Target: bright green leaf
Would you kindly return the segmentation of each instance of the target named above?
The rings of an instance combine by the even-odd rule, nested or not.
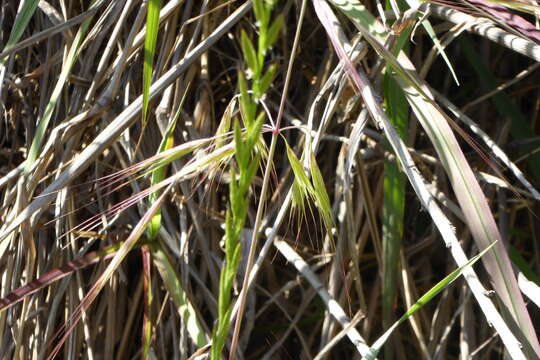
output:
[[[153,72],[153,63],[155,54],[157,38],[159,26],[159,15],[161,8],[161,0],[149,0],[147,13],[146,34],[144,49],[143,83],[143,124],[146,123],[149,101],[149,95]]]

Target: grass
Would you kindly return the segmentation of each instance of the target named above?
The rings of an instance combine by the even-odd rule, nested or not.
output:
[[[38,1],[7,2],[0,17],[0,273],[0,355],[1,359],[99,358],[190,359],[202,354],[213,359],[335,358],[428,359],[532,359],[540,357],[538,338],[540,251],[538,247],[538,121],[540,109],[537,66],[540,46],[531,16],[538,8],[514,1],[427,4],[415,1],[298,0],[210,1]]]

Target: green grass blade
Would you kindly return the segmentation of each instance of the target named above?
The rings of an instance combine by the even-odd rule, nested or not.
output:
[[[157,155],[171,149],[174,143],[173,137],[173,133],[181,113],[186,96],[189,90],[189,86],[188,86],[181,101],[177,111],[173,118],[169,123],[158,148]],[[161,209],[158,209],[151,221],[147,230],[147,236],[150,240],[154,240],[159,233],[159,230],[161,226]],[[163,164],[152,171],[151,178],[151,186],[158,184],[165,179],[167,165]],[[159,196],[160,192],[157,191],[149,195],[149,203],[152,204]]]
[[[422,24],[438,51],[441,56],[449,69],[456,84],[459,86],[459,81],[456,73],[449,59],[434,30],[431,24],[428,20],[422,20]]]
[[[2,51],[3,52],[7,50],[17,43],[22,35],[35,11],[39,3],[39,0],[26,0],[20,13],[16,17],[14,25],[12,29],[7,43]],[[8,57],[4,57],[4,58],[0,60],[0,65],[3,65]]]
[[[178,310],[178,312],[193,342],[199,347],[201,347],[207,344],[206,332],[202,326],[198,319],[198,315],[181,283],[180,278],[176,270],[173,266],[169,256],[158,242],[151,242],[149,246],[151,250],[153,263],[156,267],[162,279],[167,290],[171,296]]]
[[[304,168],[301,162],[285,140],[285,142],[288,159],[294,174],[295,182],[299,191],[301,190],[302,198],[307,198],[313,191],[312,185],[309,179],[304,170]]]
[[[25,173],[28,174],[37,158],[41,148],[47,128],[54,111],[59,98],[68,78],[70,72],[77,59],[80,47],[86,34],[92,18],[89,18],[81,24],[81,26],[74,39],[59,77],[49,101],[44,111],[43,116],[38,125],[28,155],[25,165]]]
[[[347,16],[354,21],[362,24],[369,30],[370,34],[379,40],[383,41],[387,38],[387,33],[385,28],[367,9],[363,4],[358,1],[346,0],[330,0],[329,2],[331,3]]]
[[[274,21],[270,26],[268,30],[267,39],[266,37],[266,42],[263,46],[264,50],[265,51],[273,45],[277,39],[277,38],[282,27],[284,22],[284,16],[281,14],[279,14]]]
[[[382,229],[382,252],[383,258],[382,281],[382,308],[383,328],[388,328],[394,319],[397,283],[397,276],[399,269],[399,257],[403,235],[405,202],[406,175],[401,172],[397,158],[392,161],[385,158],[384,165],[384,176],[383,185],[384,189]],[[387,67],[383,80],[383,91],[388,118],[402,139],[407,139],[409,107],[403,92],[391,75],[392,69]],[[410,27],[400,33],[393,51],[397,55],[402,49],[407,48],[407,42],[412,31]],[[394,356],[393,347],[386,347],[385,352],[385,358],[392,360]],[[397,4],[401,7],[407,7],[403,0]],[[385,144],[389,150],[394,151],[389,143]]]
[[[149,95],[153,72],[153,63],[156,50],[156,45],[159,26],[159,16],[161,8],[161,0],[149,0],[148,3],[146,30],[146,35],[144,47],[143,83],[143,124],[146,124],[149,101]]]
[[[383,312],[383,326],[388,328],[393,320],[395,311],[394,307],[397,287],[397,272],[399,268],[399,256],[403,231],[403,225],[405,205],[405,196],[406,176],[401,172],[397,160],[391,160],[385,159],[384,166],[384,193],[382,226],[383,260],[382,308]],[[388,72],[384,75],[384,93],[386,108],[389,119],[396,129],[401,138],[407,138],[408,114],[408,104],[402,90]],[[385,353],[385,358],[391,358],[391,354]],[[387,148],[392,151],[391,147],[388,143]]]
[[[425,305],[460,276],[465,269],[471,266],[481,258],[485,254],[492,249],[495,243],[492,244],[470,260],[464,265],[455,270],[440,281],[419,299],[412,307],[408,309],[406,313],[397,321],[378,339],[375,342],[369,349],[370,354],[363,357],[363,360],[374,360],[382,347],[395,329]]]
[[[452,65],[432,26],[428,19],[422,19],[421,23],[429,37],[430,37],[435,46],[449,69],[456,84],[459,85],[459,81]],[[416,0],[407,0],[407,2],[411,8],[418,8],[423,2]]]

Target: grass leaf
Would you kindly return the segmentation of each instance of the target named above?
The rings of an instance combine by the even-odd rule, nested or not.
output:
[[[151,250],[153,263],[156,267],[168,292],[171,296],[177,308],[179,314],[187,329],[189,335],[193,341],[198,347],[202,347],[208,343],[206,333],[199,320],[198,315],[180,281],[180,278],[172,264],[170,257],[165,251],[159,242],[151,242],[149,246]]]
[[[159,19],[161,7],[161,0],[148,0],[146,30],[146,35],[144,47],[143,83],[143,124],[146,124],[149,102],[149,95],[153,72],[153,65],[156,49],[156,45],[159,27]]]
[[[469,260],[466,264],[458,268],[441,280],[427,292],[419,298],[417,302],[397,321],[380,337],[375,342],[370,348],[370,354],[363,357],[363,360],[374,360],[380,350],[395,329],[425,305],[443,290],[449,286],[453,282],[462,274],[464,270],[471,266],[481,258],[485,254],[492,249],[495,243],[493,243],[477,255]]]
[[[41,150],[41,146],[44,140],[45,134],[62,91],[73,66],[77,60],[79,49],[83,41],[91,21],[91,18],[82,23],[80,28],[75,37],[67,55],[66,60],[63,67],[42,117],[37,127],[28,155],[25,166],[25,172],[27,175],[30,171]]]
[[[24,4],[20,12],[18,13],[13,26],[11,30],[9,38],[2,51],[3,52],[7,50],[17,43],[22,35],[39,4],[39,0],[23,0]],[[7,58],[3,58],[5,59],[0,59],[0,65],[4,64]]]

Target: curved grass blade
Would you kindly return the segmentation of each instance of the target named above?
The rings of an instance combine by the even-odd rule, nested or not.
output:
[[[77,176],[81,174],[103,150],[111,145],[124,130],[136,120],[136,115],[141,113],[142,103],[141,95],[126,108],[79,154],[73,160],[43,192],[41,196],[36,198],[31,202],[8,224],[2,230],[0,234],[0,247],[4,246],[10,234],[23,222],[36,212],[45,207],[53,201],[55,192],[69,183]],[[184,73],[188,68],[202,53],[206,51],[214,44],[235,24],[250,10],[253,5],[251,1],[246,1],[230,15],[202,42],[189,51],[181,61],[166,72],[151,88],[151,96],[155,96],[175,81],[177,77]]]
[[[459,87],[459,81],[457,77],[456,73],[450,61],[433,28],[431,24],[423,13],[422,16],[419,20],[421,24],[424,28],[426,32],[431,39],[439,53],[443,59],[451,73],[455,82]],[[410,11],[420,11],[422,4],[426,4],[418,0],[406,0],[411,9]]]

